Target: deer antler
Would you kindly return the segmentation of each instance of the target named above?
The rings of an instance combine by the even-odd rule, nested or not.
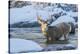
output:
[[[41,19],[41,16],[37,16],[37,19],[40,24],[42,24],[44,21],[45,23],[45,21]]]
[[[47,20],[49,26],[53,21],[52,14],[50,17],[50,14],[48,19]]]
[[[49,18],[45,21],[40,18],[42,17],[38,15],[38,12],[37,15],[37,19],[39,24],[42,24],[44,22],[48,24],[49,26],[53,21],[52,15],[49,15]]]

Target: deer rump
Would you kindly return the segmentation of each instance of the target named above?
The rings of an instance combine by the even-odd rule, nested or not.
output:
[[[65,22],[61,23],[60,23],[54,26],[48,26],[48,29],[46,37],[47,35],[47,40],[48,42],[50,38],[53,42],[53,40],[59,40],[63,35],[64,37],[64,39],[67,40],[67,36],[66,38],[67,34],[69,34],[70,30],[70,25],[67,23],[63,23]]]

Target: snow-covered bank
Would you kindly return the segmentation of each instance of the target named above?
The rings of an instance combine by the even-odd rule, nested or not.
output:
[[[75,20],[71,17],[67,15],[65,15],[58,18],[58,19],[51,24],[51,26],[55,25],[62,22],[71,22],[75,23]]]
[[[11,38],[10,41],[10,52],[14,52],[12,53],[17,52],[22,52],[27,51],[25,52],[36,51],[41,51],[43,48],[40,46],[38,46],[40,45],[35,42],[30,40],[19,39],[15,38]]]
[[[57,7],[55,4],[54,6],[47,6],[45,8],[36,5],[35,7],[34,4],[33,5],[28,5],[21,8],[12,8],[10,9],[10,24],[14,24],[14,23],[21,22],[21,21],[28,21],[33,23],[34,22],[37,21],[37,14],[41,15],[41,16],[43,20],[46,20],[47,18],[49,18],[49,15],[53,15],[54,20],[55,19],[54,16],[56,14],[56,16],[59,15],[59,18],[61,18],[62,17],[62,19],[63,19],[63,14],[66,14],[67,16],[65,16],[66,17],[66,19],[64,18],[65,19],[64,21],[67,20],[68,23],[70,20],[68,19],[67,18],[69,17],[69,18],[72,17],[74,19],[74,17],[77,17],[78,16],[78,12],[73,12],[73,11],[66,11],[65,9],[62,9],[62,7],[70,8],[69,7],[67,7],[67,5],[66,4],[61,4],[61,7]],[[42,8],[41,10],[40,8]],[[72,10],[71,8],[70,10]],[[63,22],[63,20],[62,21]],[[68,5],[69,6],[69,5]],[[60,20],[61,21],[61,20]],[[69,21],[68,20],[69,20]]]

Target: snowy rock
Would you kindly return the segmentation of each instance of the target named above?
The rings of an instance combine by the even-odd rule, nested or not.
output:
[[[78,12],[74,12],[70,11],[65,13],[68,13],[66,14],[72,17],[77,17],[78,16]]]
[[[49,7],[45,7],[44,10],[51,11],[53,11],[53,8],[55,7],[51,6],[47,6]]]
[[[28,52],[33,51],[41,51],[43,48],[38,45],[40,44],[37,44],[37,43],[30,40],[19,39],[11,38],[10,41],[10,52],[19,52],[26,51],[26,52],[30,51]]]
[[[53,12],[54,14],[62,12],[66,12],[61,8],[55,8]]]
[[[65,13],[68,15],[69,15],[69,16],[74,18],[76,23],[78,20],[78,12],[74,12],[70,11]]]
[[[50,25],[53,26],[59,23],[64,22],[71,22],[75,23],[75,20],[71,17],[67,15],[64,15],[60,17]]]

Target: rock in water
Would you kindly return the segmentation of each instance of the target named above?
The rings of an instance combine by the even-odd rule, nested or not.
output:
[[[62,47],[56,49],[58,50],[69,50],[76,49],[76,46],[71,44],[68,44]]]
[[[76,49],[76,46],[72,44],[67,44],[69,45],[64,46],[64,50],[67,50]]]

